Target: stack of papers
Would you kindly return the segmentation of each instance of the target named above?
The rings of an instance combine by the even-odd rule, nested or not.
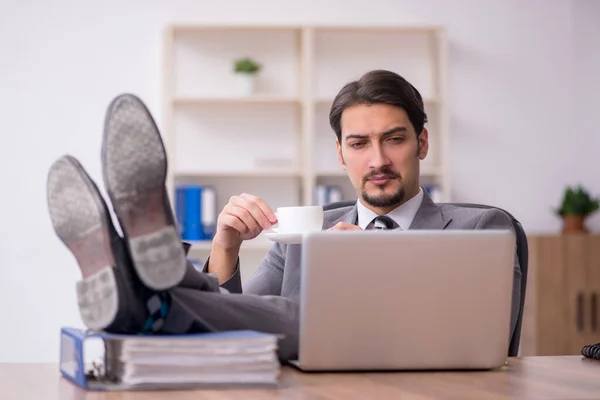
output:
[[[228,332],[170,336],[137,336],[117,341],[119,365],[119,383],[129,386],[189,386],[205,385],[276,384],[280,371],[280,364],[276,353],[278,336],[251,331],[230,331]]]

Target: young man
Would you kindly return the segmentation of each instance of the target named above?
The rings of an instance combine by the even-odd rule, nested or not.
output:
[[[165,188],[167,161],[160,135],[149,112],[140,100],[131,95],[121,95],[112,102],[107,112],[102,153],[104,180],[112,205],[124,235],[120,238],[112,224],[108,209],[95,184],[74,157],[65,156],[53,163],[48,176],[48,201],[50,214],[57,234],[77,259],[84,278],[76,286],[83,322],[91,329],[130,333],[146,332],[175,333],[245,329],[283,334],[278,354],[282,360],[294,358],[298,350],[301,245],[274,244],[254,275],[241,289],[239,250],[243,241],[254,238],[277,222],[272,209],[260,198],[246,193],[232,197],[219,216],[210,256],[201,273],[185,260],[185,248],[179,239]],[[419,184],[419,165],[428,153],[427,119],[419,92],[402,77],[390,71],[372,71],[344,86],[335,99],[330,114],[331,125],[337,137],[337,154],[340,165],[346,170],[358,196],[357,205],[324,212],[324,229],[334,230],[367,229],[513,229],[509,217],[496,209],[484,210],[435,205]],[[514,331],[519,310],[521,271],[515,257],[511,336]]]

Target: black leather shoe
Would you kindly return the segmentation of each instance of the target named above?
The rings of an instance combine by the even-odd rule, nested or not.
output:
[[[159,291],[175,287],[183,278],[186,271],[186,257],[166,190],[167,156],[159,131],[149,111],[139,98],[130,94],[124,94],[115,98],[110,104],[106,113],[102,149],[102,161],[105,186],[122,229],[137,274],[146,287]]]
[[[76,159],[70,156],[63,156],[53,163],[47,176],[47,200],[50,215],[55,232],[76,258],[84,278],[76,284],[76,290],[80,314],[85,325],[92,330],[125,333],[139,333],[148,320],[149,313],[144,304],[152,294],[142,286],[133,271],[132,264],[123,242],[113,226],[108,209],[96,185]]]

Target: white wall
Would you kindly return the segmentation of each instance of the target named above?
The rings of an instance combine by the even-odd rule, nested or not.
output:
[[[594,0],[578,0],[573,2],[573,46],[574,56],[575,93],[572,100],[574,129],[578,131],[574,138],[579,143],[572,156],[576,159],[577,177],[580,178],[582,184],[593,190],[596,196],[600,196],[600,54],[600,1]],[[600,230],[600,211],[589,219],[588,226],[596,231]],[[564,135],[567,139],[572,135],[569,129]]]
[[[600,39],[598,3],[593,1],[529,0],[406,0],[373,0],[369,2],[344,0],[320,0],[285,2],[274,0],[168,1],[133,0],[79,1],[21,1],[0,0],[0,119],[1,123],[0,174],[4,196],[0,197],[0,263],[3,273],[0,283],[0,298],[3,310],[0,334],[0,361],[55,361],[58,356],[58,327],[68,325],[81,326],[74,298],[74,281],[80,277],[74,259],[53,234],[45,204],[45,180],[48,167],[60,154],[71,153],[80,159],[95,178],[101,178],[99,152],[104,109],[114,95],[127,91],[139,94],[155,112],[160,125],[160,74],[161,28],[169,22],[359,24],[426,23],[447,25],[450,43],[450,92],[454,197],[458,200],[490,203],[505,207],[516,215],[529,231],[556,231],[560,224],[552,213],[566,184],[580,181],[596,193],[600,193],[600,183],[595,174],[598,169],[598,114],[592,104],[600,87],[598,50],[592,57],[589,53]],[[590,226],[600,229],[600,221],[597,217]],[[571,116],[572,105],[582,110]],[[582,23],[575,30],[573,16]]]

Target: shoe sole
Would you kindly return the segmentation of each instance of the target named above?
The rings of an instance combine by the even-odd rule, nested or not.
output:
[[[135,270],[142,282],[148,287],[155,290],[165,290],[176,286],[183,278],[186,271],[186,260],[184,251],[166,191],[167,157],[159,131],[149,111],[140,99],[130,94],[117,96],[110,104],[106,115],[102,153],[103,170],[106,187],[124,232]]]
[[[108,216],[105,204],[97,188],[78,161],[71,156],[63,156],[51,166],[48,176],[47,187],[48,207],[53,226],[57,235],[75,256],[84,278],[76,283],[76,292],[81,318],[87,327],[94,330],[103,330],[115,320],[119,307],[117,284],[114,273],[115,261],[110,242],[110,235],[107,224]]]

